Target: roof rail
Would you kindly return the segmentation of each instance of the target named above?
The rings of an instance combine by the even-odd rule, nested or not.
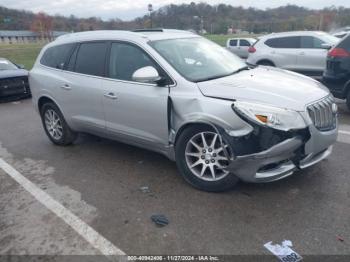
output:
[[[161,28],[151,28],[149,29],[138,29],[131,31],[134,32],[161,32],[165,31]]]

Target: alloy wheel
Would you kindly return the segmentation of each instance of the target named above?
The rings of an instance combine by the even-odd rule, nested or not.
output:
[[[219,135],[213,132],[202,132],[195,135],[188,141],[186,146],[185,153],[186,163],[191,172],[199,178],[206,181],[217,181],[222,179],[230,173],[226,170],[224,168],[228,166],[229,162],[226,156],[225,156],[223,145],[220,142]],[[224,145],[225,149],[228,145]]]

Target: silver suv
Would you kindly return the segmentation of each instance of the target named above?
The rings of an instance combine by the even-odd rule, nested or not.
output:
[[[182,176],[195,187],[207,191],[222,191],[233,187],[239,179],[250,182],[265,182],[277,180],[291,175],[295,170],[308,167],[327,157],[330,153],[337,136],[336,106],[330,93],[319,82],[292,72],[261,66],[251,69],[232,53],[208,40],[192,33],[173,30],[160,30],[151,32],[101,31],[78,33],[63,36],[44,47],[38,57],[29,77],[35,107],[41,115],[43,127],[51,141],[58,145],[68,145],[74,141],[79,131],[117,140],[161,153],[175,161]]]
[[[247,60],[247,64],[258,65],[269,65],[310,75],[322,75],[322,74],[326,67],[326,59],[328,51],[334,45],[339,42],[339,39],[325,32],[306,31],[296,32],[275,33],[261,37],[253,46],[249,48],[249,56]]]

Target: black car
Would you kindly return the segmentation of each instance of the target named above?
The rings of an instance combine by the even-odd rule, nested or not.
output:
[[[31,96],[28,80],[28,71],[21,66],[15,64],[4,58],[0,58],[0,102],[19,99],[29,97]]]
[[[348,35],[329,51],[327,58],[327,67],[323,75],[323,80],[324,84],[328,87],[334,96],[338,98],[347,100],[347,106],[350,111],[350,35]]]

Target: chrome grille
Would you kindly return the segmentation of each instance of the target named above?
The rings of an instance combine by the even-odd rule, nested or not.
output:
[[[336,124],[336,115],[333,111],[332,107],[334,103],[334,98],[333,100],[332,96],[328,96],[328,97],[309,106],[308,107],[308,113],[314,125],[318,130],[323,131],[331,130],[335,128]]]

